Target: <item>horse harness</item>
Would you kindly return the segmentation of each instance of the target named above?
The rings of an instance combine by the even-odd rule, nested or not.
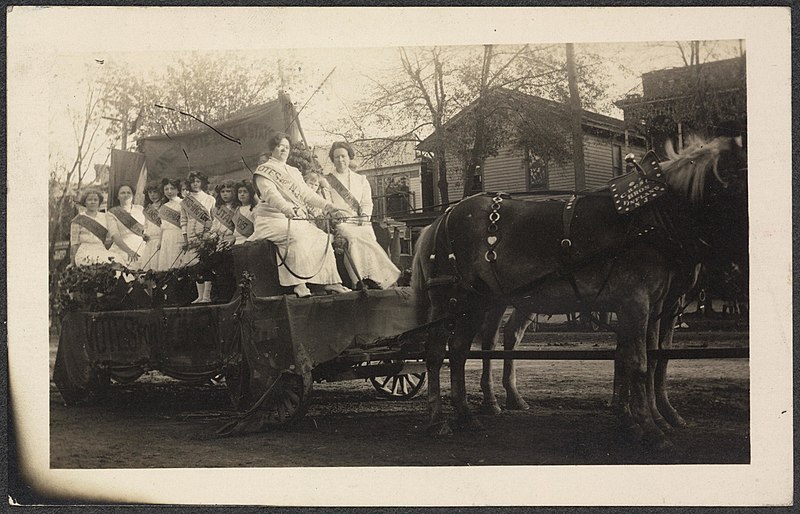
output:
[[[504,287],[497,269],[497,247],[500,242],[499,224],[501,220],[501,208],[504,201],[512,199],[510,194],[502,192],[478,193],[473,196],[490,196],[492,200],[488,212],[488,221],[485,239],[486,247],[484,258],[491,270],[502,299],[497,304],[504,302],[513,305],[515,299],[529,297],[546,281],[555,278],[565,279],[570,285],[580,306],[587,305],[575,279],[575,272],[599,258],[611,257],[611,265],[594,299],[598,298],[608,284],[622,249],[605,250],[594,254],[587,259],[575,260],[572,230],[580,198],[593,194],[570,192],[571,196],[563,202],[561,219],[562,235],[560,242],[560,256],[558,268],[528,284],[510,291]],[[429,259],[433,265],[431,276],[425,283],[427,289],[458,286],[479,296],[487,296],[470,284],[464,284],[449,231],[449,220],[455,206],[450,206],[434,229],[432,250]],[[652,204],[648,212],[652,213],[651,223],[641,224],[642,216],[631,216],[626,235],[627,243],[623,248],[644,237],[661,252],[676,254],[696,253],[697,248],[687,248],[687,238],[681,236],[670,218],[658,204]],[[658,162],[654,156],[646,155],[645,161],[649,168],[650,174],[637,165],[640,177],[638,198],[634,195],[633,201],[622,202],[619,197],[625,194],[615,186],[614,182],[621,183],[623,179],[629,180],[634,173],[613,180],[609,192],[595,192],[602,194],[610,194],[619,214],[633,214],[640,207],[660,196],[666,189]],[[441,236],[443,231],[444,251],[447,255],[446,270],[437,270],[437,264],[441,265],[442,260],[437,258],[438,243]],[[458,314],[458,300],[453,293],[448,302],[452,314]],[[607,325],[595,320],[602,328],[611,329]],[[701,246],[706,243],[697,237]],[[673,251],[667,252],[671,246]]]

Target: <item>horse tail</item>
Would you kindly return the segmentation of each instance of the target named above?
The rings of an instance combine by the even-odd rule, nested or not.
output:
[[[420,234],[415,246],[412,264],[411,286],[415,294],[417,321],[420,325],[428,322],[431,304],[427,291],[426,284],[431,272],[430,256],[433,254],[435,241],[432,235],[436,232],[433,228],[438,221],[437,219],[433,224],[424,228]]]

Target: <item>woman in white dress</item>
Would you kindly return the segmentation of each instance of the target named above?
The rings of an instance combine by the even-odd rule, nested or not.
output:
[[[105,242],[108,236],[106,214],[98,211],[103,199],[103,194],[93,188],[84,192],[79,203],[86,208],[85,212],[76,216],[71,222],[70,229],[70,260],[73,265],[84,266],[111,262],[111,258],[117,258],[105,247]]]
[[[181,216],[181,199],[178,195],[181,181],[164,178],[162,182],[162,191],[166,201],[159,209],[159,215],[162,221],[161,226],[160,244],[156,269],[162,271],[183,266],[184,244],[180,220]]]
[[[229,180],[225,180],[217,185],[215,189],[215,195],[216,201],[215,206],[212,210],[213,221],[211,231],[218,234],[220,239],[219,248],[223,249],[233,245],[235,241],[235,225],[234,218],[240,206],[236,189],[236,182]]]
[[[393,285],[400,276],[400,272],[377,241],[371,222],[373,207],[371,188],[366,178],[350,170],[350,162],[355,157],[353,148],[347,142],[334,142],[329,152],[329,157],[335,167],[335,171],[325,175],[331,200],[335,207],[347,213],[346,221],[337,226],[338,233],[346,239],[348,244],[345,256],[345,265],[354,285],[361,281],[361,287],[370,287],[384,289]]]
[[[306,185],[299,170],[285,163],[292,146],[287,134],[278,133],[268,141],[269,160],[259,166],[254,173],[255,188],[260,201],[255,210],[254,232],[247,241],[268,239],[278,246],[277,260],[280,285],[293,287],[298,298],[312,295],[306,283],[323,284],[327,292],[342,293],[350,291],[341,284],[329,235],[305,219],[308,215],[305,208],[306,204],[329,213],[337,211],[333,205],[318,195]]]
[[[210,233],[213,223],[212,214],[215,204],[215,198],[204,191],[208,185],[208,178],[200,171],[191,171],[186,179],[190,190],[181,203],[181,224],[185,247],[191,242],[202,239],[206,234]],[[201,276],[197,284],[198,298],[192,303],[211,303],[212,280],[211,272],[206,274]],[[190,265],[198,262],[196,251],[190,250],[187,253],[185,263]]]
[[[154,270],[158,269],[158,258],[159,246],[161,238],[162,222],[159,213],[159,208],[164,202],[164,198],[161,185],[158,181],[154,181],[147,184],[145,191],[145,197],[144,212],[145,216],[144,233],[147,237],[141,256],[143,270]]]
[[[254,232],[254,210],[257,203],[254,191],[249,181],[243,181],[236,184],[236,194],[240,205],[234,217],[235,231],[235,245],[243,244]]]
[[[134,191],[130,185],[122,185],[118,188],[117,195],[119,205],[109,209],[107,215],[109,232],[113,241],[110,251],[117,256],[115,260],[130,269],[139,269],[143,263],[141,259],[146,236],[144,232],[145,217],[142,206],[133,204]]]

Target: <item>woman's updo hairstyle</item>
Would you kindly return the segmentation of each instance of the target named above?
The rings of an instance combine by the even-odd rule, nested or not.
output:
[[[349,143],[342,141],[338,141],[333,143],[329,151],[329,158],[332,163],[335,150],[342,148],[347,151],[348,155],[351,160],[355,158],[355,152],[353,148]]]
[[[98,198],[98,204],[102,204],[104,200],[104,196],[101,191],[91,188],[85,190],[82,194],[79,199],[79,204],[85,207],[86,205],[86,199],[91,195],[96,195]]]
[[[288,141],[290,146],[290,151],[293,146],[293,142],[289,135],[283,132],[277,132],[267,140],[267,150],[270,155],[274,150],[281,142],[284,138]]]

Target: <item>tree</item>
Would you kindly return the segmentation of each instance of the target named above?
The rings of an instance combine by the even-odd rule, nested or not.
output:
[[[595,68],[600,59],[588,53],[575,60],[576,76],[575,86],[580,93],[570,91],[567,79],[567,63],[558,46],[517,45],[500,47],[485,46],[482,60],[467,61],[461,71],[462,80],[471,93],[464,96],[476,99],[470,109],[461,110],[458,128],[449,132],[450,151],[461,155],[464,163],[461,179],[465,196],[474,192],[467,187],[482,168],[486,157],[496,155],[499,149],[510,143],[528,151],[533,149],[539,158],[564,162],[573,155],[567,103],[572,96],[584,98],[578,107],[591,108],[605,95],[605,77],[597,72],[587,73],[588,69]],[[563,104],[563,110],[549,102],[538,101],[537,96]]]
[[[420,134],[441,133],[445,123],[453,113],[459,95],[461,91],[457,84],[456,67],[448,65],[461,57],[459,50],[437,47],[420,48],[402,48],[398,50],[399,65],[383,78],[371,78],[373,85],[373,93],[370,99],[358,106],[357,115],[349,117],[360,134],[353,141],[385,139],[386,143],[383,147],[387,151],[394,143],[412,138],[421,140]],[[444,138],[438,138],[433,141],[433,166],[442,205],[446,206],[449,202],[446,154],[446,142]],[[365,126],[374,127],[379,133],[395,135],[388,137],[370,138],[364,131]],[[378,149],[376,154],[368,157],[374,159],[382,150]]]
[[[64,112],[70,120],[74,137],[73,142],[74,156],[68,165],[62,156],[51,151],[49,184],[50,188],[50,252],[52,256],[56,242],[68,236],[68,230],[64,233],[65,221],[72,218],[75,213],[73,198],[80,195],[81,189],[88,172],[92,169],[95,157],[104,146],[99,140],[103,138],[99,133],[102,125],[101,121],[103,90],[92,80],[90,72],[87,79],[83,81],[84,96],[79,107],[66,106]]]
[[[274,99],[279,89],[299,83],[300,68],[292,62],[266,58],[248,59],[234,52],[210,54],[196,52],[180,58],[160,72],[145,76],[134,76],[125,62],[108,64],[102,82],[108,91],[104,99],[104,107],[109,116],[120,121],[109,128],[110,133],[125,138],[126,132],[137,138],[156,134],[173,133],[200,128],[201,124],[195,119],[157,106],[164,106],[188,113],[210,124],[226,119],[243,109]],[[306,88],[300,88],[297,92],[304,95]]]

